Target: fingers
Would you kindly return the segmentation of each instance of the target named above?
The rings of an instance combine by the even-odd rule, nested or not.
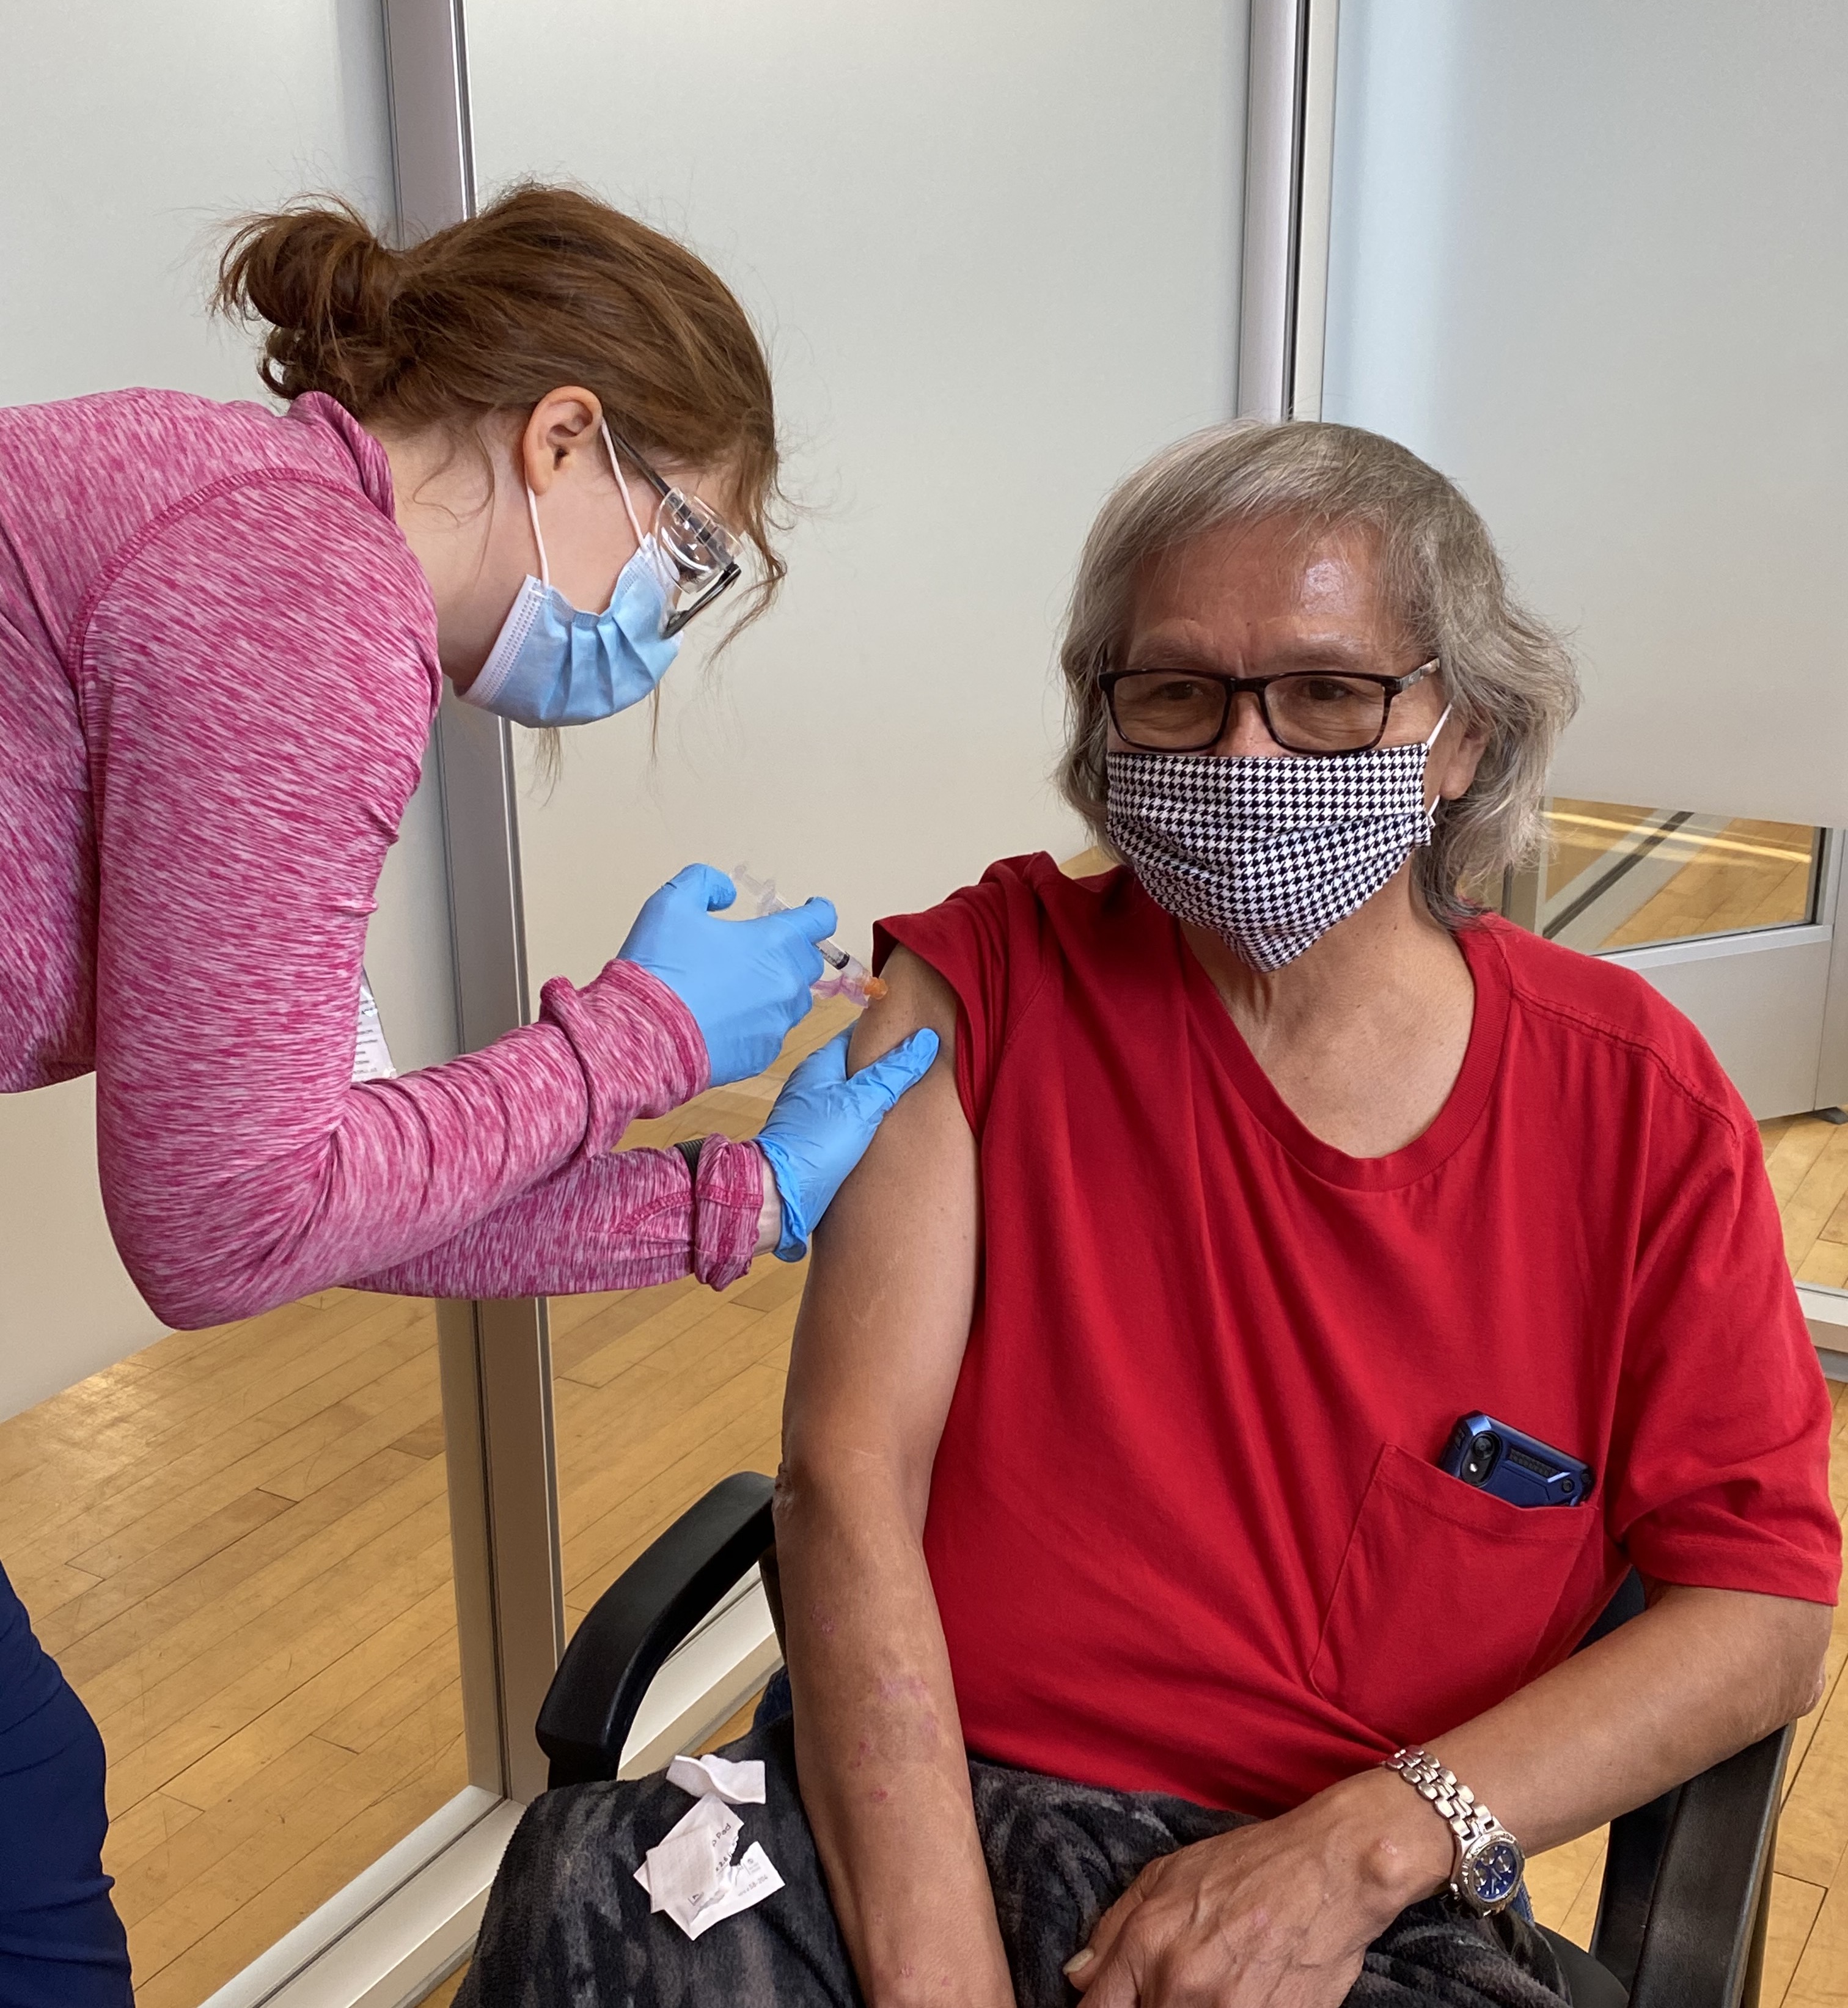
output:
[[[1126,1957],[1094,1953],[1087,1947],[1065,1967],[1065,1977],[1083,1996],[1087,2008],[1136,2008],[1141,1999],[1141,1980]]]
[[[839,923],[835,906],[824,897],[810,899],[801,906],[790,910],[787,917],[808,941],[818,942],[834,933]]]
[[[1099,1962],[1107,1958],[1128,1920],[1141,1905],[1143,1894],[1140,1882],[1136,1882],[1106,1912],[1092,1932],[1087,1947],[1096,1954]]]
[[[920,1027],[853,1078],[855,1093],[873,1105],[881,1118],[893,1107],[899,1097],[920,1080],[935,1062],[939,1049],[938,1034],[931,1027]]]
[[[829,1086],[846,1081],[848,1048],[853,1029],[849,1027],[804,1059],[791,1073],[790,1086]]]
[[[1105,1939],[1094,1934],[1093,1942],[1067,1964],[1064,1970],[1071,1983],[1083,1996],[1087,2008],[1139,2008],[1155,1978],[1136,1940]],[[1157,2008],[1167,1991],[1157,1984],[1147,1999],[1150,2008]]]
[[[696,863],[687,865],[668,882],[669,886],[690,893],[700,900],[705,911],[722,910],[730,907],[737,898],[734,884],[727,875],[707,864]]]
[[[1087,1943],[1063,1967],[1067,1978],[1080,1992],[1087,1992],[1105,1975],[1110,1954],[1127,1921],[1141,1906],[1145,1893],[1142,1878],[1139,1876],[1099,1920]],[[1113,2001],[1119,1997],[1115,1983],[1108,1984],[1099,1992],[1091,2008],[1112,2008]],[[1133,1985],[1120,1993],[1120,1999],[1125,2003],[1135,1999]],[[1115,1963],[1118,1980],[1122,1979],[1123,1961]]]

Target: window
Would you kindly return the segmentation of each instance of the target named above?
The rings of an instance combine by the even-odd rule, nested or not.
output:
[[[1531,924],[1547,938],[1588,953],[1804,924],[1815,917],[1822,833],[1805,825],[1554,797],[1545,806],[1553,847],[1540,869]]]

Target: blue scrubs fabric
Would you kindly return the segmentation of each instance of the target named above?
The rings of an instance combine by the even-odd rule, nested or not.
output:
[[[101,1848],[108,1823],[104,1790],[105,1757],[100,1735],[87,1709],[34,1636],[24,1607],[0,1568],[0,2008],[129,2008],[133,1999],[126,1938],[108,1893],[112,1882],[101,1868]]]

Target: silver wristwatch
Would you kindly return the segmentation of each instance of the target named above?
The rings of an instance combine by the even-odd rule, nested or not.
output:
[[[1432,1805],[1452,1830],[1454,1851],[1449,1890],[1454,1900],[1479,1916],[1502,1911],[1519,1891],[1525,1869],[1525,1855],[1518,1841],[1448,1768],[1422,1748],[1400,1748],[1383,1766],[1399,1774]]]

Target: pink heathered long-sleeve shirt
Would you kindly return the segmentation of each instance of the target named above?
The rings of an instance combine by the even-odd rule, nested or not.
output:
[[[762,1161],[754,1148],[708,1140],[694,1193],[678,1151],[612,1151],[630,1121],[674,1107],[708,1083],[705,1042],[680,1000],[645,972],[613,961],[587,987],[546,983],[539,1021],[476,1053],[395,1080],[352,1084],[361,956],[383,861],[415,786],[440,686],[433,603],[395,518],[383,450],[332,399],[310,394],[286,412],[140,390],[0,412],[0,1091],[19,1091],[95,1069],[102,1193],[122,1257],[157,1316],[184,1327],[252,1313],[337,1282],[428,1296],[500,1296],[626,1288],[695,1272],[720,1285],[747,1267],[758,1232]]]

